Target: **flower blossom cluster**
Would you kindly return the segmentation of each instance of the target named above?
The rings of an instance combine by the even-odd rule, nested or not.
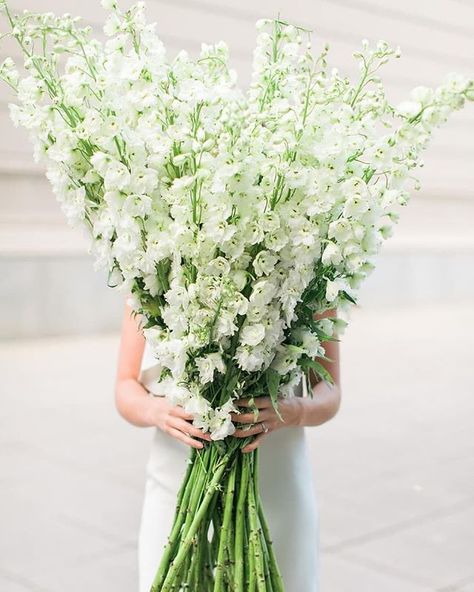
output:
[[[220,440],[234,431],[230,417],[235,397],[264,388],[270,372],[277,377],[279,393],[289,395],[312,359],[325,355],[323,342],[335,334],[335,321],[317,319],[316,314],[355,302],[358,288],[374,266],[374,257],[398,220],[398,205],[407,203],[412,173],[435,128],[473,96],[473,81],[453,74],[437,89],[416,87],[407,101],[394,108],[388,101],[377,72],[388,59],[398,57],[400,52],[382,41],[372,48],[365,41],[354,55],[360,65],[360,78],[353,83],[327,67],[327,49],[315,59],[306,31],[278,20],[259,21],[251,84],[246,93],[238,87],[225,43],[203,46],[197,59],[183,51],[170,61],[154,25],[146,22],[143,2],[122,13],[114,0],[104,0],[109,13],[105,26],[106,42],[97,41],[71,17],[26,13],[10,18],[13,33],[25,53],[26,76],[21,77],[10,58],[0,68],[0,75],[17,93],[18,103],[10,105],[13,122],[29,129],[36,159],[46,163],[48,179],[70,223],[85,228],[97,267],[109,270],[109,284],[129,294],[129,304],[144,320],[143,332],[162,370],[160,381],[164,393],[194,415],[194,423]],[[51,48],[45,51],[41,41],[47,36]]]

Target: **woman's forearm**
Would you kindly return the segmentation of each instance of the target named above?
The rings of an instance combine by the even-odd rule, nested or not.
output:
[[[313,397],[309,397],[300,398],[299,426],[318,426],[328,421],[334,417],[339,410],[341,398],[341,392],[339,384],[330,385],[322,381],[312,387]]]
[[[153,402],[147,390],[136,379],[128,378],[117,382],[115,394],[116,407],[122,417],[131,424],[140,427],[150,427],[154,425],[152,413]]]

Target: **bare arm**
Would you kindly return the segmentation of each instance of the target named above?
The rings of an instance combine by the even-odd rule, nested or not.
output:
[[[156,426],[172,436],[193,447],[202,448],[204,443],[194,438],[209,440],[210,436],[191,424],[192,416],[184,411],[181,407],[172,406],[165,397],[150,395],[146,388],[139,382],[139,376],[145,343],[145,339],[139,328],[138,319],[133,317],[131,308],[125,303],[117,368],[115,391],[115,399],[117,410],[126,421],[138,427],[149,427]]]
[[[130,307],[125,305],[123,319],[116,377],[115,400],[117,409],[122,417],[135,426],[144,427],[154,426],[152,407],[148,392],[138,380],[145,343],[145,339],[139,330],[138,321],[132,317]]]

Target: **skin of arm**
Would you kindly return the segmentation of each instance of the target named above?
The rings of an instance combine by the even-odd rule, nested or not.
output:
[[[132,316],[132,310],[126,303],[123,318],[115,385],[115,404],[120,415],[131,424],[140,427],[157,427],[188,445],[199,449],[203,447],[203,440],[210,440],[210,436],[191,424],[192,416],[185,412],[183,408],[173,405],[164,397],[151,395],[138,379],[141,367],[141,362],[145,345],[145,339],[139,328],[138,319]]]
[[[340,370],[340,361],[339,343],[335,341],[323,342],[325,349],[325,355],[332,361],[318,360],[330,373],[334,381],[333,385],[318,380],[311,370],[310,375],[310,381],[314,397],[292,397],[285,399],[279,399],[279,409],[283,422],[273,408],[270,397],[257,397],[254,402],[258,409],[258,413],[248,412],[232,415],[233,421],[239,424],[245,424],[234,432],[234,437],[245,438],[255,434],[255,439],[241,450],[246,453],[250,452],[259,446],[265,437],[271,432],[284,427],[299,426],[318,426],[332,419],[339,410],[341,401]],[[315,319],[337,316],[337,310],[329,310],[319,315],[315,315]],[[238,407],[250,407],[250,399],[242,399],[235,402]],[[267,432],[263,432],[261,422],[264,422]]]

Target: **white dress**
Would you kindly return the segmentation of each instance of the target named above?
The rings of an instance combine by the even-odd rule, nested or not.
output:
[[[265,512],[271,533],[276,556],[281,570],[286,592],[319,592],[319,517],[311,467],[306,440],[305,427],[292,427],[278,430],[265,438],[260,447],[260,489]],[[149,592],[172,524],[178,490],[183,478],[190,449],[187,445],[156,428],[146,469],[146,481],[138,543],[139,592]],[[156,362],[146,344],[141,366],[140,380],[146,388],[156,377]],[[295,395],[300,396],[304,394],[305,386],[302,380],[295,390]]]

